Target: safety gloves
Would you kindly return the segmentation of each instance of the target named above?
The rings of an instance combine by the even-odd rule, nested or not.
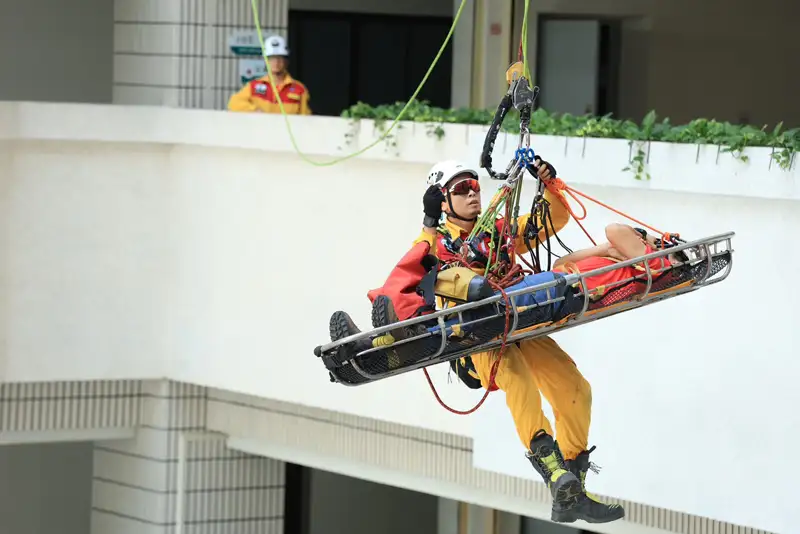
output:
[[[557,174],[556,170],[553,165],[537,156],[536,156],[534,160],[537,171],[539,178],[545,181],[551,180],[556,178]]]
[[[438,227],[442,214],[442,204],[446,199],[444,194],[438,185],[431,185],[426,191],[423,197],[423,203],[424,213],[423,226],[430,228],[434,228]]]

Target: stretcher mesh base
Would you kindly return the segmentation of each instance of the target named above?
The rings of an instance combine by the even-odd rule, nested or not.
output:
[[[482,320],[471,325],[461,326],[460,336],[450,335],[444,350],[437,355],[442,343],[442,335],[435,319],[424,324],[432,335],[402,344],[398,344],[361,355],[351,346],[343,345],[320,355],[329,371],[331,380],[348,385],[360,385],[409,370],[445,362],[480,350],[481,346],[502,336],[506,325],[505,303],[501,300],[462,312],[463,322],[455,321],[460,325],[477,320]],[[610,290],[599,299],[589,303],[585,314],[581,314],[584,304],[583,295],[573,287],[562,287],[559,294],[564,297],[561,301],[519,311],[516,332],[529,328],[524,339],[530,339],[555,331],[583,318],[631,301],[645,292],[648,280],[634,279]],[[709,280],[730,265],[732,252],[728,251],[702,260],[692,265],[679,265],[653,276],[649,295],[658,293],[658,299],[669,298],[671,288],[675,294],[699,280]],[[541,328],[558,322],[562,324],[546,331]],[[446,320],[455,318],[446,316]]]

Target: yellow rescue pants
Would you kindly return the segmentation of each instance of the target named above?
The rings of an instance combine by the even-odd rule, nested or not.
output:
[[[496,385],[505,392],[507,404],[513,418],[520,439],[528,450],[534,434],[542,428],[550,435],[554,435],[549,422],[542,411],[540,391],[552,407],[555,418],[556,430],[555,437],[566,461],[573,459],[587,448],[591,414],[591,386],[578,369],[574,361],[550,337],[542,337],[506,346],[495,379]],[[484,388],[488,386],[492,366],[498,355],[499,349],[472,355],[473,363]]]

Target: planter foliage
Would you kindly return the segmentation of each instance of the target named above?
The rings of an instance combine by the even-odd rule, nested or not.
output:
[[[791,168],[795,153],[800,151],[800,128],[784,130],[782,122],[770,129],[767,125],[760,128],[750,125],[739,125],[712,119],[698,118],[686,124],[673,125],[668,118],[659,118],[655,111],[650,111],[639,124],[630,120],[615,119],[611,115],[599,116],[588,115],[578,116],[565,113],[551,113],[539,107],[533,114],[531,124],[531,134],[576,137],[624,139],[637,148],[636,155],[631,158],[631,169],[639,176],[643,169],[644,152],[642,145],[651,141],[691,144],[705,144],[716,145],[745,163],[748,159],[743,152],[746,147],[767,147],[772,149],[772,158],[780,168],[786,170]],[[460,108],[447,109],[430,106],[428,102],[414,101],[407,109],[401,120],[428,124],[428,134],[440,138],[444,135],[443,124],[463,124],[490,125],[495,110]],[[392,104],[373,106],[360,102],[343,111],[342,116],[357,121],[363,119],[373,120],[378,128],[383,129],[397,117],[405,105],[405,101]],[[503,124],[503,130],[512,133],[519,133],[518,115],[512,108]]]

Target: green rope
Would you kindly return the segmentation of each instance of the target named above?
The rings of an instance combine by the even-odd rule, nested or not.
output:
[[[293,148],[304,161],[316,166],[331,166],[335,164],[355,157],[364,153],[386,138],[398,123],[409,107],[415,100],[444,51],[454,32],[467,0],[462,0],[445,40],[416,90],[387,130],[373,143],[354,153],[325,162],[311,160],[299,149],[281,99],[276,97],[280,110],[284,118]],[[257,0],[251,0],[251,7],[262,51],[262,55],[267,65],[267,71],[273,94],[277,94],[277,88],[267,62],[267,57],[264,53],[264,42],[258,13]],[[526,14],[527,10],[527,0],[526,1]]]
[[[528,16],[529,0],[525,0],[523,20],[521,32],[523,59],[523,72],[528,81],[532,83],[532,78],[529,70],[529,66],[527,58],[527,48],[528,26]]]

